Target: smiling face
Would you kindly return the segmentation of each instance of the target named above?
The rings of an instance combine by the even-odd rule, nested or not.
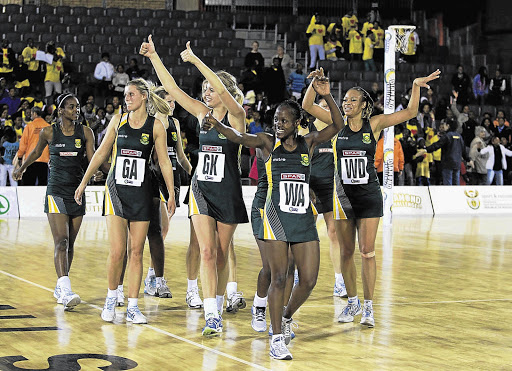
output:
[[[361,114],[366,105],[363,101],[363,97],[362,93],[354,89],[349,89],[345,95],[342,102],[343,111],[347,117],[355,117]]]
[[[218,106],[221,102],[219,97],[218,95],[208,81],[203,82],[203,87],[202,98],[205,104],[209,107],[214,108]]]
[[[80,112],[80,105],[77,98],[73,97],[69,97],[64,101],[59,109],[59,116],[68,121],[74,121],[78,120]]]
[[[124,96],[127,109],[130,112],[135,111],[141,107],[146,102],[147,96],[143,94],[133,85],[127,85],[125,88]]]
[[[300,119],[297,119],[294,117],[290,108],[286,106],[279,106],[276,111],[274,115],[274,130],[277,138],[284,139],[292,135],[296,134]]]
[[[172,116],[175,109],[175,100],[171,95],[167,94],[165,96],[165,100],[166,100],[170,107],[170,111],[169,116]]]

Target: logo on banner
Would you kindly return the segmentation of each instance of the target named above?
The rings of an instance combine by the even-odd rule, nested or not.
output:
[[[392,68],[385,71],[385,83],[386,85],[384,101],[384,106],[394,111],[395,107],[394,108],[395,86],[395,72],[394,68]]]
[[[394,179],[394,168],[393,164],[394,156],[394,150],[392,149],[386,149],[384,152],[384,163],[386,164],[385,168],[386,172],[384,178],[383,177],[384,185],[383,183],[384,188],[389,189],[391,189],[393,185]]]
[[[471,209],[475,210],[479,209],[480,205],[479,192],[476,190],[465,190],[464,193],[466,195],[467,199],[467,201],[466,199],[468,205]]]
[[[9,201],[5,196],[1,195],[0,196],[0,215],[3,215],[10,211],[10,205]]]
[[[391,37],[392,37],[391,33],[388,31],[386,31],[385,34],[385,41],[384,39],[385,47],[385,52],[386,54],[389,50]]]
[[[422,209],[422,199],[420,196],[406,193],[394,193],[393,196],[393,205],[397,207],[411,208],[416,209]]]

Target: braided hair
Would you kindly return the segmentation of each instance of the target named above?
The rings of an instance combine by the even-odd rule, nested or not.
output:
[[[361,93],[363,102],[366,102],[366,107],[363,108],[362,113],[362,118],[365,119],[369,119],[371,116],[373,112],[374,107],[374,103],[373,100],[369,94],[366,90],[359,86],[356,86],[349,89],[350,90],[355,90]]]
[[[279,104],[280,105],[276,108],[286,107],[290,110],[294,118],[294,121],[299,120],[300,120],[300,126],[304,128],[308,128],[308,124],[305,119],[302,108],[301,107],[296,101],[288,99]]]

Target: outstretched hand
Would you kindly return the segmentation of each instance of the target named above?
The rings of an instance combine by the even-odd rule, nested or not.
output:
[[[324,71],[322,67],[319,68],[321,69],[317,69],[313,71],[311,71],[307,77],[307,79],[312,79],[316,77],[324,77]]]
[[[431,87],[428,84],[428,82],[439,78],[441,73],[441,72],[438,68],[437,70],[430,74],[429,76],[416,78],[414,81],[414,83],[420,87],[424,87],[428,89]]]
[[[322,96],[329,95],[330,93],[330,85],[328,77],[324,76],[323,70],[321,67],[319,71],[316,75],[315,73],[312,83],[313,88],[318,95]]]
[[[189,40],[186,44],[186,49],[180,53],[181,57],[184,62],[189,62],[195,65],[199,60],[199,59],[193,52],[190,46],[190,42]]]
[[[139,53],[140,54],[147,57],[151,57],[156,52],[154,44],[152,40],[152,35],[150,35],[148,36],[148,40],[147,42],[143,42],[141,45]]]
[[[207,131],[217,126],[218,126],[219,122],[211,113],[212,112],[208,112],[203,119],[201,129]]]

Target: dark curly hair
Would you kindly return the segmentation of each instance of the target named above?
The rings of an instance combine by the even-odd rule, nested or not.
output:
[[[299,120],[300,120],[300,124],[303,128],[307,128],[308,124],[304,117],[302,108],[301,107],[296,101],[292,100],[286,100],[279,104],[280,105],[276,108],[286,107],[290,109],[294,118],[294,121]]]

